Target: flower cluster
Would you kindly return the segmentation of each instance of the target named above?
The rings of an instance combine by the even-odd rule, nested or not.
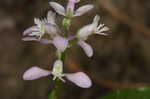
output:
[[[58,58],[54,63],[53,67],[51,71],[42,69],[36,66],[34,66],[29,69],[24,73],[23,78],[25,80],[32,80],[36,79],[50,75],[53,75],[53,80],[58,79],[59,79],[64,82],[66,82],[65,81],[64,77],[76,85],[82,88],[89,88],[92,84],[91,80],[90,79],[86,74],[82,72],[72,73],[63,73],[64,60],[63,62],[62,57],[62,55],[61,54],[65,52],[67,48],[70,48],[72,44],[71,43],[72,40],[75,40],[77,45],[79,45],[85,52],[88,57],[92,57],[93,55],[93,50],[91,46],[85,42],[88,38],[90,36],[93,34],[106,35],[108,34],[104,33],[109,30],[109,28],[103,24],[99,24],[100,18],[98,15],[95,16],[92,23],[87,25],[86,25],[77,31],[79,32],[75,33],[75,35],[71,36],[65,35],[65,33],[62,33],[61,29],[59,27],[56,23],[56,13],[51,11],[48,11],[47,18],[43,19],[41,19],[35,18],[34,21],[35,25],[25,30],[23,34],[25,37],[22,39],[25,41],[37,41],[44,44],[50,44],[54,45],[57,50],[58,56]],[[64,16],[64,18],[62,22],[64,28],[68,30],[70,26],[71,22],[71,19],[75,17],[80,16],[92,9],[94,6],[90,4],[79,7],[76,11],[75,8],[75,4],[79,3],[81,1],[79,0],[68,0],[68,3],[66,8],[56,2],[49,2],[50,6],[59,14]]]

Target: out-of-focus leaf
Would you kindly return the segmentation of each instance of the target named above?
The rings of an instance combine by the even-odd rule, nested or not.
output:
[[[57,94],[55,90],[51,92],[48,98],[49,99],[57,99]]]
[[[141,87],[141,88],[127,89],[114,91],[103,97],[99,98],[100,99],[150,99],[150,87]]]

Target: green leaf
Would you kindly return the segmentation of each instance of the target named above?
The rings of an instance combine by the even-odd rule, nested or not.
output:
[[[55,90],[53,91],[52,91],[49,95],[48,99],[58,99],[57,96],[57,94]]]
[[[127,89],[114,91],[105,96],[100,98],[101,99],[150,99],[150,87],[140,87],[142,88],[137,88]]]

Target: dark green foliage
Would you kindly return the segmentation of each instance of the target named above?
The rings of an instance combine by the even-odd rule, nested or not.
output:
[[[141,88],[127,89],[114,91],[111,93],[101,98],[98,99],[149,99],[150,97],[150,87],[143,87]]]

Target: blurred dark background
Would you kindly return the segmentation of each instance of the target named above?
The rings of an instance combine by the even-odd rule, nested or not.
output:
[[[150,0],[83,0],[76,6],[78,7],[82,5],[91,3],[95,5],[95,8],[81,17],[78,17],[73,20],[73,24],[71,30],[75,32],[81,27],[92,22],[94,15],[98,13],[101,17],[101,22],[106,24],[110,29],[107,37],[95,35],[90,37],[87,42],[93,46],[94,50],[94,55],[92,58],[88,58],[80,47],[75,46],[69,50],[66,60],[65,72],[74,72],[82,70],[88,73],[91,78],[93,82],[93,86],[88,89],[82,89],[77,87],[71,83],[67,82],[68,83],[63,84],[61,92],[61,99],[100,99],[100,97],[105,95],[112,90],[123,88],[137,87],[142,86],[149,85],[150,79],[150,23]],[[48,10],[53,10],[49,5],[47,0],[0,0],[0,99],[47,99],[49,94],[54,87],[54,82],[52,81],[52,77],[42,78],[37,80],[31,81],[23,81],[22,76],[25,70],[34,65],[47,69],[51,68],[54,61],[56,59],[55,54],[55,47],[47,45],[43,45],[37,42],[22,42],[22,32],[27,28],[33,25],[33,18],[35,17],[44,18]],[[66,0],[57,0],[59,3],[66,4]],[[62,19],[62,16],[57,16],[58,21]]]

